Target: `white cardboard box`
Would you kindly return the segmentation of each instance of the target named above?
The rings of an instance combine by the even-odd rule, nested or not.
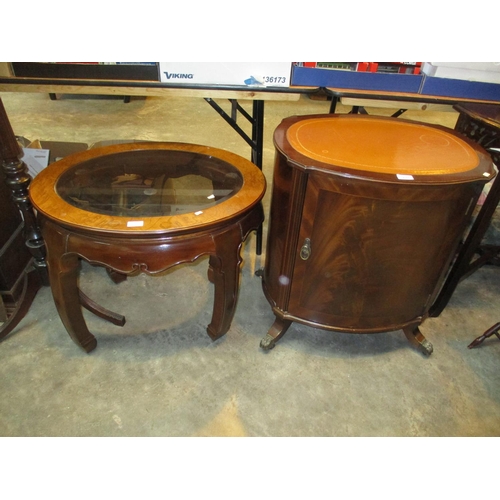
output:
[[[422,71],[425,75],[430,76],[444,78],[464,80],[491,83],[500,83],[500,62],[424,62],[422,66]]]
[[[27,148],[23,148],[23,155],[21,159],[26,165],[28,169],[29,175],[33,178],[45,168],[49,165],[49,159],[50,151],[46,149],[36,149],[31,145]]]
[[[159,62],[160,81],[165,83],[194,85],[198,84],[217,85],[233,85],[255,87],[290,87],[291,62],[164,62]]]

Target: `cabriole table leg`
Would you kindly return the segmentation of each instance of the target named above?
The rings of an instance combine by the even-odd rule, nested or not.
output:
[[[209,266],[210,266],[209,276],[214,285],[214,303],[213,314],[211,322],[207,328],[207,332],[211,339],[215,340],[221,337],[228,331],[234,316],[239,292],[240,272],[241,257],[240,256],[240,249],[242,244],[240,228],[241,227],[237,226],[215,238],[217,254],[210,256]]]
[[[291,325],[292,321],[279,318],[277,318],[273,324],[265,337],[260,341],[260,347],[265,350],[269,350],[275,347],[276,342],[283,336]]]
[[[433,350],[433,346],[424,336],[420,331],[418,326],[409,326],[404,328],[403,327],[403,332],[411,344],[418,349],[424,354],[428,356],[432,354]]]
[[[97,342],[95,338],[89,331],[83,316],[78,287],[78,276],[80,269],[80,262],[77,254],[72,253],[56,255],[49,255],[48,262],[50,284],[55,304],[61,319],[72,340],[85,351],[88,353],[95,349]]]

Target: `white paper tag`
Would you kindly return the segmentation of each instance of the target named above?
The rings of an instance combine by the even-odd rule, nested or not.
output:
[[[397,178],[400,180],[414,180],[414,177],[412,175],[404,174],[397,174]]]
[[[128,221],[127,223],[127,227],[142,227],[144,225],[144,221]]]

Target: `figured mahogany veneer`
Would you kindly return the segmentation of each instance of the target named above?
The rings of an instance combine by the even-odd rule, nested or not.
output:
[[[207,333],[214,340],[228,332],[235,311],[239,286],[240,249],[248,234],[259,227],[263,220],[261,200],[265,192],[266,182],[262,172],[250,162],[230,152],[204,146],[176,143],[139,143],[117,145],[94,149],[72,155],[49,166],[36,177],[31,185],[30,196],[39,216],[46,245],[50,282],[55,302],[61,319],[74,342],[88,352],[96,347],[96,339],[88,330],[81,309],[81,303],[97,314],[119,324],[120,318],[101,308],[79,292],[77,285],[80,259],[106,267],[112,275],[132,275],[138,272],[154,275],[180,263],[192,262],[202,255],[209,255],[209,277],[216,287],[213,314]]]
[[[483,149],[448,129],[399,119],[353,115],[320,115],[286,118],[275,131],[276,155],[263,289],[277,319],[261,343],[262,348],[272,348],[293,321],[320,328],[349,333],[372,333],[402,329],[410,341],[429,355],[433,348],[418,329],[439,291],[484,184],[495,176],[492,161]]]

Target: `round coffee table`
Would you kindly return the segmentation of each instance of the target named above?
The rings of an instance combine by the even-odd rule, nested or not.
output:
[[[266,181],[261,171],[252,163],[230,152],[204,146],[179,143],[131,143],[92,149],[66,157],[43,170],[33,181],[30,188],[30,197],[39,217],[46,245],[50,284],[59,315],[73,341],[88,353],[95,348],[97,341],[87,328],[82,312],[82,305],[100,316],[121,325],[125,319],[100,307],[79,291],[77,283],[81,259],[106,268],[112,276],[124,277],[142,272],[153,276],[181,263],[192,262],[202,255],[209,255],[209,278],[214,284],[214,304],[212,320],[207,329],[209,336],[215,340],[228,332],[234,314],[238,297],[241,247],[250,232],[259,228],[264,218],[261,200],[266,190]]]

